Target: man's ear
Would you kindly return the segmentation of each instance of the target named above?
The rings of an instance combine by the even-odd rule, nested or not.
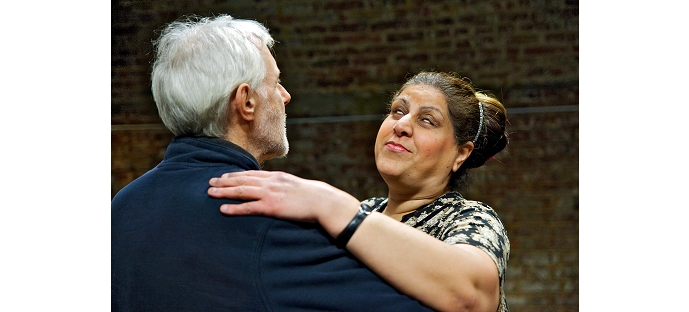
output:
[[[239,117],[247,121],[252,121],[255,117],[256,98],[255,100],[255,92],[253,92],[248,84],[243,83],[239,85],[230,99],[230,103],[233,109],[237,111]]]
[[[459,148],[458,149],[458,154],[453,165],[452,170],[454,172],[456,172],[467,158],[469,157],[474,148],[474,144],[471,142],[467,142],[457,147]]]

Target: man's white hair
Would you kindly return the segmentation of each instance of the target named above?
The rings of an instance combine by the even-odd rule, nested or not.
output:
[[[162,120],[166,127],[176,135],[208,136],[225,138],[227,131],[229,115],[228,104],[232,92],[242,83],[247,83],[253,91],[259,89],[266,74],[266,68],[259,47],[264,46],[270,49],[274,44],[274,40],[263,25],[255,21],[235,19],[228,15],[201,18],[189,16],[168,25],[153,44],[156,51],[156,58],[152,71],[152,93]]]

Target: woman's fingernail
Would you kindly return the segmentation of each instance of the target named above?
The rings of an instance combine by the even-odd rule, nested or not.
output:
[[[217,188],[212,187],[210,188],[209,189],[209,193],[214,194],[217,192]]]

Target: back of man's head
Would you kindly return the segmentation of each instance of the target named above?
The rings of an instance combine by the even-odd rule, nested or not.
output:
[[[228,104],[232,91],[242,83],[247,83],[254,91],[258,88],[265,76],[266,70],[259,48],[262,45],[272,48],[274,41],[265,27],[256,21],[235,19],[227,14],[211,18],[187,17],[169,24],[154,43],[156,57],[152,72],[152,92],[161,118],[168,129],[176,135],[223,137],[227,134],[229,112]]]

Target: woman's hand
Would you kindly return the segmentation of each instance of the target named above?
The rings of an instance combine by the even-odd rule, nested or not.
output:
[[[222,213],[230,215],[262,215],[302,222],[318,222],[331,236],[336,237],[354,216],[358,210],[359,202],[356,198],[324,182],[304,179],[282,172],[258,171],[245,171],[224,174],[219,178],[213,178],[209,181],[210,187],[208,193],[211,197],[239,199],[249,201],[239,204],[225,204],[220,207]]]

